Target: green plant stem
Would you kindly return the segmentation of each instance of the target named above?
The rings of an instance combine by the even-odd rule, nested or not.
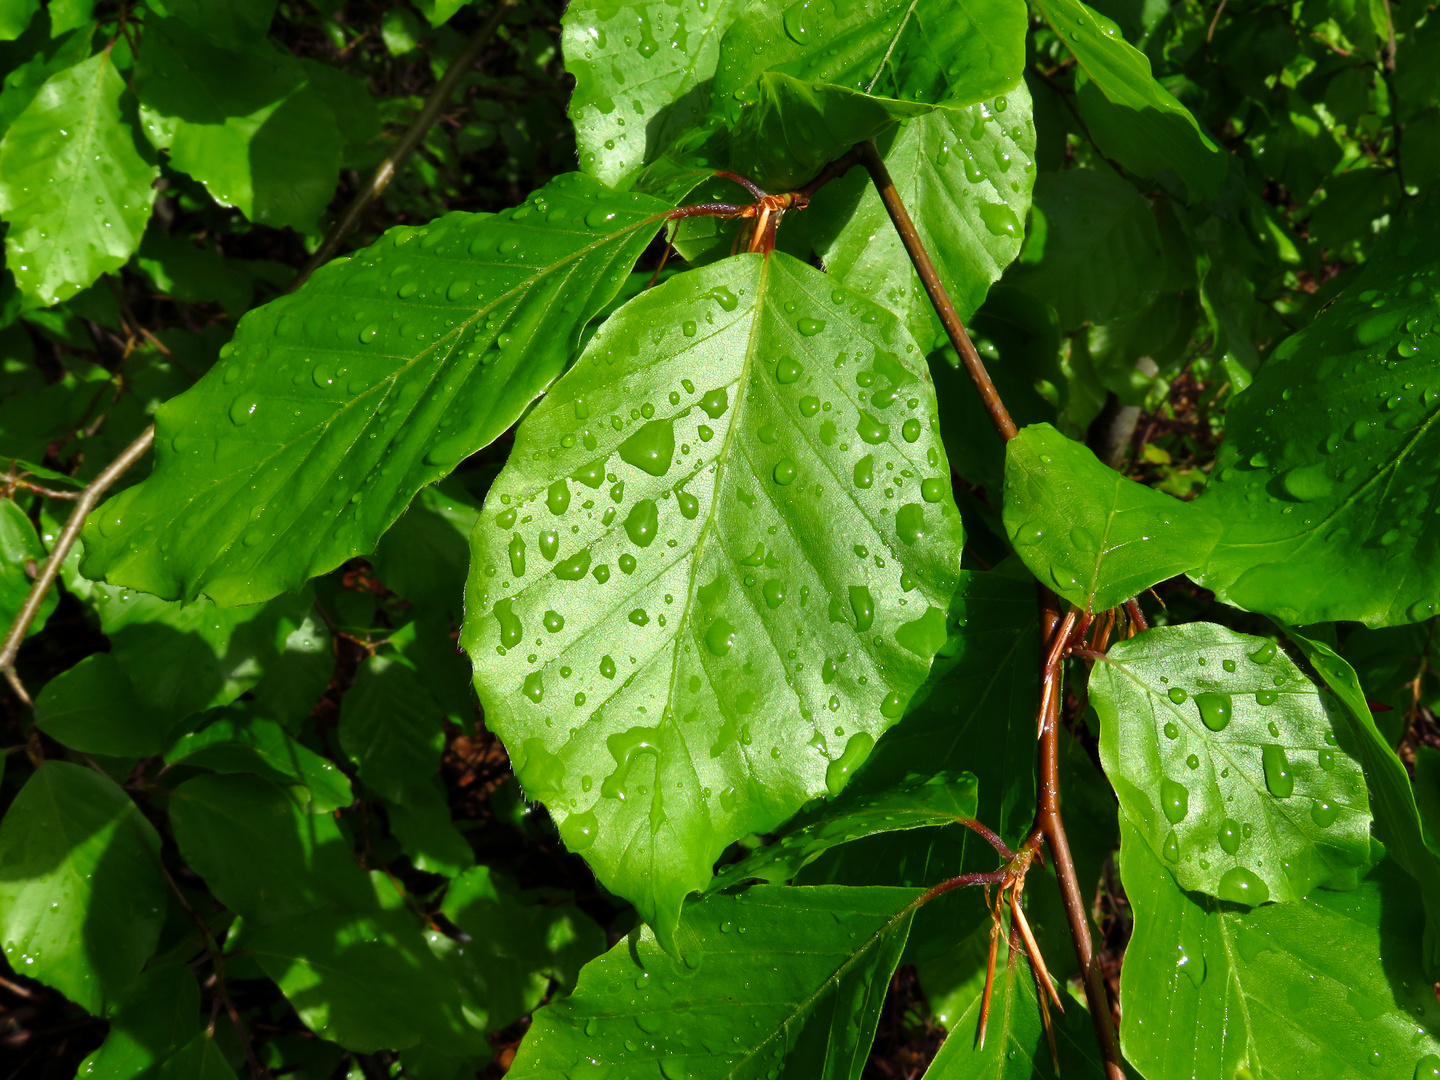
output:
[[[873,142],[868,140],[857,147],[860,161],[869,173],[885,208],[912,262],[952,344],[958,352],[992,422],[1002,439],[1008,441],[1016,436],[1017,429],[988,373],[939,277],[908,212]]]
[[[293,291],[303,285],[315,270],[335,256],[344,240],[359,222],[372,202],[385,190],[404,162],[422,141],[449,101],[450,96],[461,79],[470,69],[495,33],[504,17],[519,0],[499,0],[494,9],[460,54],[450,64],[412,123],[401,136],[394,149],[377,167],[331,228],[319,247],[298,274],[287,291]]]
[[[1060,809],[1059,764],[1060,677],[1063,669],[1064,648],[1076,624],[1072,618],[1061,619],[1057,599],[1049,589],[1038,585],[1041,620],[1042,642],[1047,642],[1044,661],[1040,724],[1039,791],[1036,823],[1050,850],[1076,956],[1080,966],[1090,1015],[1105,1062],[1107,1080],[1125,1080],[1108,995],[1097,964],[1083,900]]]
[[[59,569],[82,529],[86,518],[108,488],[148,451],[153,441],[155,429],[152,423],[79,494],[71,514],[0,647],[0,671],[24,703],[30,706],[31,700],[15,671],[14,664],[21,644],[45,597],[58,575]]]

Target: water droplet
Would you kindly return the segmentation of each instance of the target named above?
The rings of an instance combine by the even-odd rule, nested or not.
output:
[[[891,691],[882,701],[880,709],[882,716],[891,719],[899,718],[904,712],[908,699],[898,691]]]
[[[926,526],[922,504],[910,503],[903,505],[896,514],[896,532],[900,539],[907,545],[912,545],[925,535]]]
[[[980,207],[980,215],[987,229],[993,235],[1017,239],[1022,234],[1019,220],[1014,212],[1008,205],[1001,203],[983,203]]]
[[[675,445],[673,421],[657,419],[647,422],[619,445],[618,453],[625,462],[653,476],[660,476],[667,472],[673,459]]]
[[[678,506],[683,517],[688,520],[692,520],[697,517],[699,510],[699,499],[691,493],[679,489],[675,493]]]
[[[1221,731],[1229,724],[1232,716],[1232,703],[1230,695],[1219,693],[1196,694],[1195,698],[1203,723],[1212,731]]]
[[[1233,856],[1237,853],[1242,839],[1240,823],[1230,818],[1225,818],[1221,824],[1218,836],[1218,841],[1222,849],[1228,854]]]
[[[729,654],[734,642],[737,631],[727,620],[722,617],[716,619],[711,625],[705,636],[706,645],[710,652],[717,657],[723,657]]]
[[[1321,828],[1328,828],[1337,820],[1339,813],[1339,806],[1324,799],[1316,799],[1312,800],[1311,811],[1311,818],[1315,825]]]
[[[822,332],[827,324],[824,320],[811,317],[804,317],[797,320],[797,328],[802,335],[809,337],[814,336]]]
[[[860,410],[857,425],[857,431],[864,442],[871,444],[878,444],[887,441],[889,437],[889,427],[864,410]]]
[[[634,625],[642,627],[649,623],[649,617],[643,608],[636,608],[631,611],[628,616],[628,620]]]
[[[703,395],[699,403],[702,410],[712,419],[718,419],[728,408],[728,392],[726,388],[721,387],[712,390]]]
[[[1163,732],[1168,739],[1174,740],[1179,736],[1180,730],[1177,724],[1171,721],[1164,724]]]
[[[853,774],[867,758],[874,746],[874,739],[868,732],[860,732],[850,737],[840,756],[829,763],[826,773],[826,788],[831,797],[839,796]]]
[[[795,464],[790,458],[784,457],[776,464],[773,471],[773,477],[776,483],[783,486],[788,485],[796,479],[797,471]]]
[[[809,24],[808,11],[810,0],[799,0],[784,11],[782,22],[787,35],[798,44],[805,45],[810,43],[811,39]]]
[[[648,547],[654,540],[658,531],[658,508],[654,500],[643,499],[636,502],[632,507],[623,524],[624,528],[632,543],[641,548]]]
[[[511,648],[520,643],[523,638],[523,629],[520,619],[511,611],[512,603],[512,598],[506,598],[499,601],[494,605],[493,612],[499,624],[501,635],[501,644],[507,648]]]
[[[358,336],[361,343],[367,344],[373,342],[378,336],[380,331],[378,325],[372,325],[367,326],[360,331]]]
[[[1160,788],[1161,807],[1164,815],[1171,824],[1177,824],[1184,820],[1188,813],[1189,790],[1180,784],[1167,778],[1162,778]]]
[[[1262,748],[1262,760],[1267,789],[1275,798],[1287,798],[1292,795],[1294,788],[1294,777],[1284,750],[1281,746],[1274,744],[1265,744]]]
[[[1277,652],[1277,645],[1273,642],[1267,642],[1248,656],[1249,659],[1256,664],[1263,665],[1270,663],[1274,658]]]
[[[1316,464],[1300,466],[1288,470],[1281,476],[1281,483],[1286,492],[1293,498],[1300,501],[1313,501],[1328,496],[1333,489],[1334,484],[1328,473],[1324,464]]]
[[[543,699],[544,691],[541,671],[534,671],[527,676],[522,687],[522,692],[535,703],[540,703]]]
[[[547,490],[546,503],[551,514],[557,516],[563,515],[569,507],[570,499],[570,492],[566,478],[562,477],[551,484]]]
[[[921,493],[924,500],[930,503],[937,503],[941,501],[948,486],[947,482],[938,478],[925,478],[921,484]]]
[[[724,286],[717,286],[708,294],[712,299],[716,300],[724,311],[733,311],[738,305],[738,298],[731,290]]]
[[[599,670],[602,676],[607,679],[614,679],[616,672],[616,666],[611,656],[607,654],[601,658],[599,665]]]
[[[857,488],[868,489],[873,485],[873,455],[867,454],[855,463],[853,474],[854,481]]]
[[[554,530],[541,530],[538,539],[538,543],[542,556],[548,560],[553,560],[558,552],[559,540],[558,533]]]
[[[1327,748],[1322,748],[1317,751],[1317,758],[1319,766],[1326,771],[1331,771],[1334,767],[1334,750]]]
[[[1178,838],[1176,833],[1173,829],[1168,832],[1162,846],[1162,852],[1165,859],[1173,864],[1179,861],[1179,853]]]
[[[586,213],[585,224],[591,228],[600,228],[613,222],[617,215],[616,211],[597,206]]]
[[[922,431],[922,426],[919,420],[913,417],[906,420],[902,426],[902,437],[909,443],[913,443],[917,441]]]
[[[869,630],[874,624],[874,604],[872,596],[867,586],[849,586],[848,592],[851,608],[855,618],[856,630],[863,632]]]
[[[553,570],[554,575],[562,580],[577,581],[584,577],[590,567],[591,555],[589,549],[582,549],[570,557],[557,563]]]
[[[781,606],[787,596],[786,585],[780,579],[768,579],[762,587],[762,593],[769,608],[773,610]]]
[[[593,845],[598,834],[598,822],[593,812],[586,811],[569,815],[560,829],[568,850],[578,853],[586,850]],[[587,1033],[591,1033],[587,1024]]]
[[[1186,762],[1187,767],[1193,770],[1198,769],[1200,762],[1198,755],[1192,753],[1187,757]]]
[[[782,384],[792,384],[798,380],[803,371],[803,366],[788,355],[781,358],[776,365],[775,376],[778,382]]]
[[[260,403],[258,399],[252,396],[243,395],[234,399],[230,407],[228,415],[232,423],[238,426],[248,423],[258,408]]]
[[[563,616],[553,610],[547,610],[544,614],[542,621],[545,628],[548,632],[553,633],[559,632],[564,627],[565,623]]]
[[[1168,696],[1171,701],[1176,704],[1182,704],[1188,699],[1188,695],[1187,691],[1179,687],[1171,687],[1168,692]]]
[[[1223,874],[1218,884],[1217,893],[1220,899],[1230,902],[1257,906],[1267,901],[1269,897],[1269,891],[1264,881],[1247,868],[1235,867]]]
[[[523,538],[517,533],[512,536],[508,546],[508,553],[512,573],[518,577],[523,576],[526,568],[525,554],[526,544]]]
[[[1255,699],[1258,705],[1265,706],[1273,705],[1278,700],[1278,696],[1276,692],[1269,690],[1256,691]]]
[[[1440,1055],[1427,1054],[1418,1061],[1415,1071],[1414,1080],[1435,1080],[1440,1077]]]

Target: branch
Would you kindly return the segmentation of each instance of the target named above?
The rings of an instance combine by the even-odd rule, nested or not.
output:
[[[1108,997],[1094,953],[1084,902],[1080,892],[1074,863],[1061,817],[1059,791],[1059,682],[1062,665],[1053,659],[1062,656],[1076,622],[1070,615],[1061,620],[1056,596],[1042,585],[1038,590],[1040,596],[1042,641],[1047,642],[1042,660],[1045,683],[1041,692],[1039,794],[1036,823],[1050,848],[1075,952],[1082,972],[1089,1011],[1106,1065],[1106,1080],[1125,1080]]]
[[[1015,438],[1017,430],[940,279],[906,208],[873,141],[866,140],[857,147],[861,162],[867,170],[953,346],[957,350],[993,424],[1003,440]]]
[[[499,0],[494,10],[463,50],[448,67],[410,126],[403,134],[393,150],[377,167],[365,185],[355,196],[287,290],[293,291],[303,285],[315,270],[335,256],[342,242],[358,223],[372,202],[383,192],[404,162],[419,145],[448,102],[451,94],[488,44],[504,17],[519,0]]]
[[[123,451],[79,494],[71,514],[0,647],[0,670],[27,706],[31,702],[15,672],[14,664],[21,644],[45,597],[58,575],[59,569],[78,536],[88,515],[109,487],[149,450],[154,437],[153,423]]]

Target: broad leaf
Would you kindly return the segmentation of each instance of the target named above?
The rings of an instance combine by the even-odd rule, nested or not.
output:
[[[40,6],[39,0],[4,0],[0,5],[0,41],[11,41],[20,37],[26,30]]]
[[[709,108],[710,87],[719,57],[720,38],[744,5],[740,0],[683,0],[677,5],[614,4],[608,0],[581,0],[568,6],[562,20],[562,42],[566,69],[576,81],[568,112],[574,124],[581,169],[613,187],[654,159],[684,131],[704,118]]]
[[[132,127],[123,116],[121,99],[126,87],[108,50],[51,76],[0,141],[0,214],[11,228],[6,238],[6,264],[26,298],[41,307],[67,299],[108,271],[118,270],[138,247],[155,193],[151,187],[159,169],[140,153]]]
[[[174,717],[141,701],[125,671],[111,653],[97,653],[87,657],[46,684],[35,700],[35,723],[39,729],[71,749],[84,753],[140,758],[156,754],[165,749],[175,725]]]
[[[392,591],[432,612],[449,614],[458,622],[463,612],[463,595],[469,556],[467,538],[480,514],[480,500],[453,479],[421,489],[404,515],[386,532],[370,561],[378,576]]]
[[[174,1054],[199,1032],[200,994],[195,977],[184,964],[167,963],[152,967],[138,976],[109,1013],[110,1028],[102,1045],[80,1064],[76,1074],[90,1080],[149,1080],[156,1075],[159,1065]]]
[[[254,714],[275,719],[292,732],[298,732],[328,686],[335,664],[331,636],[321,617],[312,610],[286,640],[284,648],[278,657],[266,665],[264,674],[252,690]]]
[[[168,890],[160,867],[160,839],[123,789],[87,767],[51,761],[32,774],[0,822],[0,927],[5,955],[12,971],[46,982],[92,1014],[101,1015],[119,997],[154,951],[164,918]]]
[[[223,44],[262,38],[269,28],[276,6],[276,0],[163,0],[163,7],[166,13],[184,21],[216,42]]]
[[[453,213],[425,227],[394,229],[372,247],[322,268],[300,290],[247,315],[218,367],[157,412],[156,468],[149,479],[111,499],[93,514],[85,531],[86,573],[169,598],[208,596],[225,605],[262,601],[371,549],[419,491],[505,430],[563,367],[588,319],[609,300],[664,219],[667,206],[648,196],[612,194],[589,178],[570,173],[511,211],[496,215]]]
[[[3,92],[0,92],[0,130],[7,129],[13,122],[32,102],[45,82],[52,76],[79,63],[90,56],[93,31],[71,33],[50,43],[30,59],[5,75]],[[12,5],[0,3],[0,11]],[[0,25],[5,17],[0,15]]]
[[[341,162],[342,138],[330,108],[308,83],[305,69],[292,55],[262,41],[243,51],[217,47],[179,19],[152,19],[147,21],[136,72],[142,127],[153,146],[168,151],[171,165],[201,181],[219,204],[236,207],[254,222],[311,233],[319,231],[318,220],[333,196]]]
[[[331,761],[298,742],[276,722],[247,716],[238,709],[222,713],[199,731],[185,735],[165,752],[166,765],[183,764],[211,769],[219,773],[248,772],[278,783],[303,786],[308,794],[312,813],[327,813],[350,805],[353,800],[350,781]]]
[[[1038,579],[1085,612],[1101,612],[1118,605],[1152,585],[1200,565],[1214,544],[1221,525],[1202,510],[1131,480],[1100,462],[1086,446],[1062,435],[1047,423],[1027,427],[1007,445],[1003,515],[1005,528],[1019,556]]]
[[[1428,618],[1440,609],[1440,519],[1433,510],[1440,442],[1433,429],[1440,387],[1436,382],[1437,334],[1435,248],[1440,239],[1440,214],[1433,207],[1398,228],[1356,279],[1311,325],[1283,342],[1227,413],[1226,438],[1217,455],[1215,473],[1201,500],[1226,525],[1221,541],[1196,579],[1227,602],[1294,624],[1350,619],[1378,627]]]
[[[934,397],[913,343],[893,316],[786,255],[743,256],[678,276],[635,299],[603,326],[581,359],[523,424],[509,464],[494,485],[475,533],[464,636],[489,727],[504,738],[529,796],[546,802],[571,850],[583,851],[607,887],[633,901],[669,947],[683,896],[706,885],[714,859],[740,835],[770,831],[811,797],[838,790],[923,681],[933,654],[946,641],[945,611],[956,583],[961,532],[936,427]]]
[[[1345,887],[1370,857],[1370,811],[1354,738],[1334,699],[1326,699],[1274,642],[1201,622],[1154,629],[1113,646],[1091,674],[1090,699],[1101,719],[1100,756],[1129,822],[1157,857],[1162,857],[1183,887],[1238,903],[1297,900],[1320,883]]]
[[[517,1080],[579,1080],[617,1074],[710,1077],[858,1080],[875,1029],[886,986],[899,959],[918,894],[915,890],[760,886],[737,896],[716,895],[687,907],[678,931],[687,961],[682,962],[664,953],[648,929],[639,929],[585,969],[572,996],[538,1010],[509,1074]]]
[[[1035,0],[1035,7],[1074,55],[1084,76],[1077,88],[1080,109],[1090,132],[1102,151],[1141,176],[1151,177],[1163,170],[1171,170],[1188,186],[1191,203],[1215,197],[1226,168],[1225,158],[1187,109],[1153,77],[1149,58],[1125,41],[1116,23],[1080,0]]]
[[[224,1053],[217,1045],[210,1032],[199,1032],[160,1068],[157,1080],[237,1080],[236,1074],[229,1064]]]
[[[1120,1031],[1124,1054],[1151,1080],[1185,1080],[1197,1076],[1429,1076],[1440,1063],[1432,1057],[1440,1047],[1432,1033],[1440,1022],[1440,1010],[1419,959],[1424,920],[1412,885],[1387,861],[1380,864],[1351,892],[1317,891],[1297,903],[1246,909],[1181,891],[1153,851],[1128,827],[1122,831],[1121,868],[1135,923],[1120,980],[1126,1020]]]
[[[990,100],[965,107],[944,107],[912,120],[876,141],[886,165],[961,319],[969,319],[984,300],[988,289],[1020,251],[1035,172],[1035,139],[1030,97],[1023,81],[1009,91]],[[828,271],[853,288],[881,297],[889,308],[901,314],[917,339],[927,346],[941,338],[940,323],[868,176],[860,169],[819,191],[805,217]]]
[[[1366,697],[1353,668],[1316,634],[1308,634],[1294,628],[1285,628],[1287,634],[1345,707],[1337,715],[1348,723],[1353,752],[1363,766],[1375,821],[1375,832],[1393,859],[1420,884],[1431,927],[1440,927],[1440,861],[1425,841],[1416,801],[1416,793],[1406,769],[1376,725]],[[1440,958],[1440,946],[1431,945],[1429,964]]]
[[[13,622],[30,591],[33,581],[32,576],[44,562],[47,554],[32,522],[13,500],[8,498],[0,501],[0,622],[8,628]],[[42,630],[46,622],[55,609],[59,599],[51,593],[46,595],[27,633],[27,637]]]
[[[776,840],[737,863],[724,867],[712,881],[709,892],[754,879],[773,883],[791,880],[807,865],[833,847],[869,836],[954,824],[961,820],[974,820],[976,812],[976,782],[972,774],[952,776],[940,772],[928,779],[917,774],[914,778],[874,795],[843,793],[833,805],[825,805],[812,813],[797,815]]]
[[[1056,309],[1062,331],[1075,328],[1086,322],[1102,323],[1142,309],[1155,298],[1164,270],[1161,239],[1150,204],[1129,183],[1106,170],[1072,169],[1037,177],[1031,221],[1019,260],[1005,279]]]
[[[444,742],[443,713],[411,664],[400,656],[384,655],[368,657],[358,670],[355,683],[342,702],[339,733],[340,744],[367,786],[391,801],[405,802],[407,790],[426,784],[437,771]]]
[[[426,782],[405,787],[403,803],[386,800],[385,807],[392,834],[417,869],[450,877],[457,877],[475,865],[475,857],[469,843],[453,822],[446,792],[438,777],[430,777]]]

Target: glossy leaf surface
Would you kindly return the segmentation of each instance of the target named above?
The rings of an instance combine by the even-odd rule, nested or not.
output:
[[[747,881],[783,882],[794,878],[802,868],[833,847],[869,836],[954,824],[961,819],[975,820],[977,783],[971,774],[953,776],[939,773],[929,778],[919,776],[876,795],[842,793],[838,800],[811,813],[798,815],[776,840],[739,862],[725,867],[712,881],[710,891]]]
[[[616,4],[607,0],[584,0],[568,5],[561,23],[566,70],[577,79],[568,112],[574,123],[581,170],[615,186],[663,152],[681,133],[704,118],[710,106],[710,85],[718,61],[721,37],[744,5],[740,0],[683,0],[677,5]]]
[[[255,602],[292,588],[356,554],[368,553],[417,492],[506,429],[561,369],[588,319],[608,301],[660,224],[666,207],[649,196],[612,194],[588,178],[570,173],[503,215],[450,214],[425,227],[394,229],[372,247],[322,268],[298,291],[246,316],[218,367],[158,411],[156,464],[151,477],[103,504],[87,523],[85,572],[169,598],[208,596],[225,605]]]
[[[985,298],[988,289],[1020,251],[1035,172],[1035,137],[1029,93],[1023,82],[993,99],[963,107],[947,106],[917,117],[876,140],[885,164],[962,319],[968,320]],[[942,328],[869,177],[860,169],[819,191],[805,217],[828,270],[850,286],[882,297],[887,307],[901,314],[917,339],[927,345],[939,340]]]
[[[7,960],[14,971],[43,980],[95,1016],[116,1001],[155,949],[169,893],[159,866],[160,841],[154,829],[119,785],[86,767],[50,761],[32,775],[0,823],[0,931]]]
[[[1116,23],[1080,0],[1036,0],[1035,6],[1072,52],[1092,86],[1080,89],[1080,107],[1100,148],[1140,176],[1153,176],[1162,170],[1171,170],[1186,182],[1192,203],[1215,196],[1225,172],[1226,159],[1188,111],[1152,74],[1149,58],[1127,42]]]
[[[545,801],[571,850],[582,851],[607,887],[633,901],[669,946],[683,896],[706,885],[715,857],[739,835],[769,831],[817,794],[837,793],[921,683],[945,637],[945,611],[956,582],[961,531],[937,434],[933,393],[909,337],[890,313],[834,287],[817,271],[779,253],[743,256],[675,277],[631,302],[604,325],[577,364],[527,419],[473,536],[465,637],[489,727],[505,739],[528,796]]]
[[[568,1077],[578,1080],[620,1072],[630,1076],[662,1074],[707,1078],[790,1078],[810,1080],[858,1080],[877,1023],[884,990],[899,959],[918,893],[914,890],[758,886],[738,896],[716,895],[688,906],[677,933],[687,961],[666,955],[647,928],[636,931],[583,971],[573,995],[538,1011],[510,1073],[517,1080]],[[743,998],[735,990],[748,984]]]
[[[1248,910],[1182,891],[1148,845],[1127,827],[1122,832],[1121,865],[1125,889],[1135,914],[1135,928],[1121,976],[1121,998],[1129,1004],[1121,1034],[1123,1053],[1151,1080],[1186,1080],[1193,1076],[1230,1076],[1243,1069],[1254,1075],[1309,1076],[1425,1076],[1440,1045],[1433,1036],[1440,1012],[1418,958],[1423,918],[1413,890],[1390,862],[1382,862],[1351,892],[1316,891],[1298,902]]]
[[[1196,579],[1227,602],[1295,624],[1347,619],[1379,627],[1428,618],[1440,609],[1440,523],[1434,511],[1440,444],[1433,429],[1440,406],[1440,334],[1435,301],[1440,292],[1440,272],[1434,268],[1434,246],[1440,239],[1440,214],[1433,207],[1397,231],[1348,289],[1310,325],[1282,343],[1227,414],[1226,440],[1216,455],[1216,474],[1200,501],[1226,524],[1220,544]]]
[[[132,126],[124,119],[120,101],[126,85],[108,50],[51,76],[0,140],[0,215],[11,227],[6,239],[6,264],[26,297],[46,306],[71,297],[106,272],[121,268],[138,246],[155,196],[150,184],[159,175],[156,166],[139,151]]]
[[[1097,613],[1116,606],[1149,587],[1201,564],[1213,545],[1220,527],[1205,511],[1129,479],[1100,462],[1088,447],[1064,436],[1047,423],[1028,427],[1007,444],[1003,517],[1006,531],[1025,565],[1040,580],[1083,611]]]
[[[1178,627],[1157,627],[1113,646],[1091,674],[1090,699],[1101,719],[1101,758],[1128,820],[1157,857],[1162,857],[1183,887],[1238,903],[1297,900],[1322,883],[1344,888],[1370,858],[1370,815],[1366,787],[1349,729],[1332,697],[1328,701],[1273,642],[1201,622]]]

